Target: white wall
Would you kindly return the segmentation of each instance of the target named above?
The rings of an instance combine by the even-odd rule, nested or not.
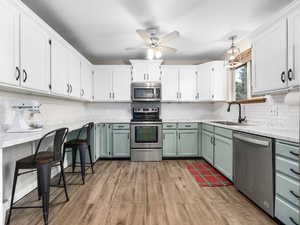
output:
[[[86,103],[74,101],[58,99],[51,97],[46,97],[24,94],[19,94],[11,92],[0,91],[0,131],[7,126],[5,124],[9,124],[13,118],[14,113],[11,108],[11,104],[16,100],[35,100],[39,101],[42,105],[40,109],[42,114],[34,116],[37,117],[32,119],[36,120],[43,120],[47,125],[63,123],[64,122],[73,121],[80,118],[86,116],[87,112],[86,107]],[[27,117],[29,120],[29,116],[27,113]]]

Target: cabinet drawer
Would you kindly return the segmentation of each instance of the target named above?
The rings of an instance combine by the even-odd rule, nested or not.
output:
[[[179,123],[178,125],[178,129],[198,129],[198,123]]]
[[[276,176],[276,193],[298,206],[300,206],[299,201],[300,201],[295,195],[299,196],[299,189],[300,187],[299,182],[296,181],[281,174],[277,173]]]
[[[214,126],[206,124],[202,124],[202,129],[206,130],[210,132],[214,132]]]
[[[215,127],[215,134],[216,134],[232,139],[232,130],[219,127]]]
[[[126,129],[128,130],[129,128],[129,124],[114,124],[112,125],[113,129],[117,129],[121,130]]]
[[[176,129],[177,128],[177,124],[175,123],[163,123],[163,129]]]
[[[298,162],[299,158],[299,147],[292,145],[285,144],[280,142],[276,142],[276,154],[292,159],[297,160]],[[297,155],[298,153],[298,157]]]
[[[285,224],[288,225],[292,225],[299,224],[299,210],[286,202],[282,199],[277,196],[276,195],[275,206],[275,217]]]
[[[280,172],[284,174],[294,178],[298,180],[299,180],[300,176],[295,173],[298,173],[299,171],[299,165],[298,163],[291,160],[286,159],[279,156],[276,156],[276,171]]]

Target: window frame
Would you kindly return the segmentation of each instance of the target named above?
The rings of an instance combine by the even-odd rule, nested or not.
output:
[[[251,86],[252,79],[252,69],[251,71],[252,64],[251,60],[244,63],[233,69],[232,70],[232,76],[231,74],[232,82],[232,100],[235,101],[236,101],[236,94],[235,77],[235,70],[243,66],[247,65],[247,98],[242,100],[252,99],[252,84]]]

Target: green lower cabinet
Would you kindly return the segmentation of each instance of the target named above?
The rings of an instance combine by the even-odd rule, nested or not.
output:
[[[177,156],[177,131],[175,130],[163,130],[163,155],[164,157],[168,157]]]
[[[206,160],[213,165],[214,161],[214,147],[213,142],[214,134],[210,132],[205,131],[207,130],[202,130],[202,157]]]
[[[233,146],[232,139],[223,137],[218,135],[215,135],[214,140],[215,147],[214,152],[214,166],[229,179],[232,180],[233,178]]]
[[[178,156],[198,156],[198,130],[178,130]]]
[[[112,130],[110,125],[108,124],[101,124],[101,130],[99,139],[100,143],[99,145],[100,147],[100,157],[102,158],[106,158],[111,156],[111,146],[110,141],[111,143],[111,138],[110,138]]]
[[[129,157],[130,155],[130,134],[129,130],[113,130],[112,133],[112,147],[113,145],[112,152],[112,156],[115,157]]]

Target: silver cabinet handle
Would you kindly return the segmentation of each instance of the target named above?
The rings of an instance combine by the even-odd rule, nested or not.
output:
[[[67,93],[69,93],[70,89],[70,87],[68,83],[67,85]]]
[[[267,147],[269,146],[270,142],[268,141],[264,141],[260,140],[247,137],[242,135],[236,134],[232,135],[237,139],[253,144],[262,146]]]
[[[70,93],[72,93],[72,85],[70,83]]]
[[[111,99],[111,92],[109,92],[109,99]]]
[[[288,71],[288,80],[291,81],[292,81],[294,77],[293,72],[292,68],[291,70],[290,68]]]

